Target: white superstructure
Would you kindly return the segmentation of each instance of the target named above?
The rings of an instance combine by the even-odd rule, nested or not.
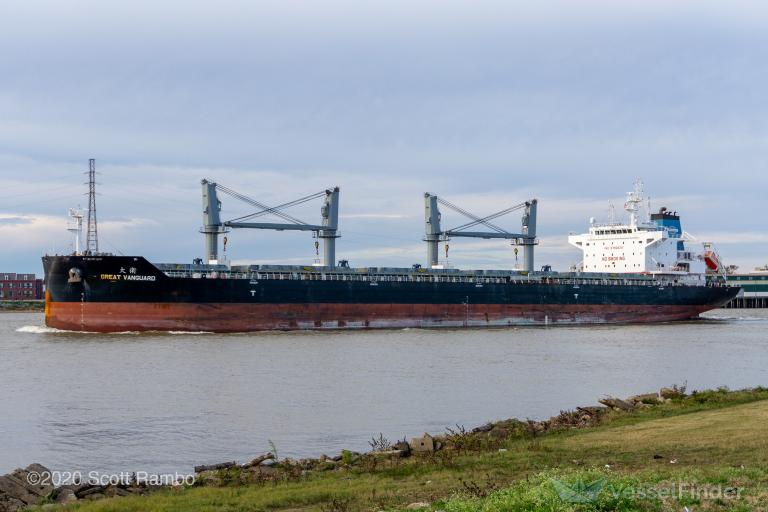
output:
[[[670,212],[663,208],[657,213],[650,214],[650,202],[644,202],[642,182],[638,181],[633,191],[628,193],[625,208],[629,215],[628,223],[610,221],[602,225],[591,219],[588,233],[569,236],[569,243],[583,251],[582,272],[680,274],[698,280],[704,280],[706,269],[703,244],[681,230],[680,218],[676,212]]]

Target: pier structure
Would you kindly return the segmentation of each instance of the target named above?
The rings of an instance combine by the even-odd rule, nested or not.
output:
[[[746,308],[750,309],[763,308],[768,308],[768,271],[758,269],[754,273],[742,274],[732,274],[727,276],[727,283],[733,286],[741,286],[742,290],[739,293],[737,297],[732,300],[724,307],[729,308]]]

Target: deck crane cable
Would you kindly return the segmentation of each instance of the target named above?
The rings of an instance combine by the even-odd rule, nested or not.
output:
[[[284,219],[296,224],[305,224],[304,222],[296,218],[282,212],[277,211],[270,207],[258,201],[219,184],[216,184],[216,188],[229,195],[234,198],[238,199],[251,205],[268,211]]]
[[[465,210],[441,198],[438,198],[438,202],[474,220],[473,221],[452,229],[448,232],[455,232],[473,227],[477,225],[482,224],[500,233],[510,234],[509,232],[492,223],[487,221],[500,217],[516,210],[522,209],[526,206],[525,202],[521,203],[481,218],[476,216]]]
[[[298,225],[307,225],[307,223],[297,218],[268,206],[251,198],[226,187],[216,183],[216,188],[222,192],[233,197],[265,211],[265,212],[273,214],[285,220]]]
[[[521,203],[508,208],[474,221],[460,226],[451,230],[452,231],[458,231],[472,227],[482,223],[487,225],[487,221],[497,218],[517,210],[519,210],[525,207],[527,203]],[[502,232],[507,233],[506,229],[501,231]]]
[[[438,197],[438,202],[463,215],[476,221],[482,222],[482,223],[500,233],[505,233],[506,231],[499,227],[491,223],[483,222],[481,218],[454,204],[448,201]]]
[[[252,219],[261,216],[272,213],[272,210],[282,210],[294,206],[325,196],[327,192],[325,190],[309,195],[302,198],[279,205],[271,208],[233,219],[228,222],[240,222]]]

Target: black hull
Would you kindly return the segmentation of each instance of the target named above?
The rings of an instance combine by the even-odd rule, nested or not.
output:
[[[298,276],[253,278],[213,277],[170,277],[143,258],[104,256],[92,257],[44,257],[47,292],[46,322],[53,327],[80,330],[108,331],[121,330],[191,330],[236,331],[278,329],[470,326],[494,326],[524,324],[653,322],[694,318],[704,311],[722,306],[738,293],[739,288],[720,286],[691,286],[651,283],[633,284],[625,279],[587,279],[588,274],[530,278],[520,275],[456,282],[448,275],[443,282],[418,281],[422,274],[375,275],[327,278],[320,270],[310,269]]]

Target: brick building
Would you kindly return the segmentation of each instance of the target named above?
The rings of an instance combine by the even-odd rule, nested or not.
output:
[[[43,279],[37,279],[35,274],[26,274],[6,273],[0,272],[0,300],[40,300],[44,298]]]

